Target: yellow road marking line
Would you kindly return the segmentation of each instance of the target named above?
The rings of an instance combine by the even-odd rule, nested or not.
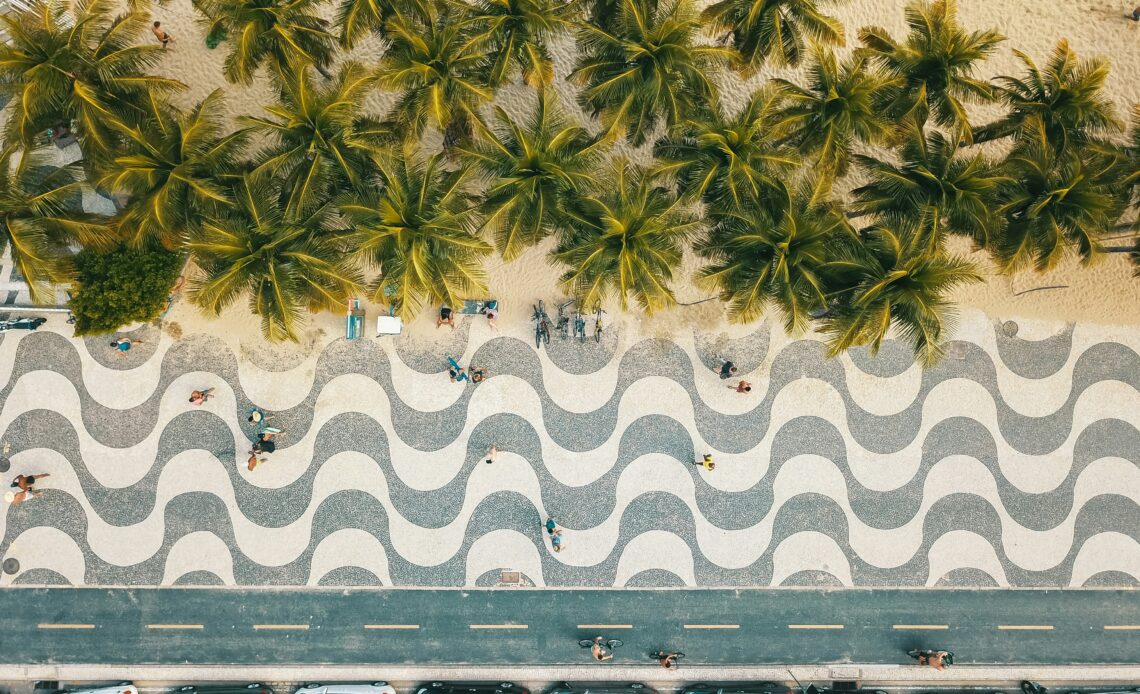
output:
[[[686,624],[682,626],[686,629],[738,629],[740,625],[736,624]]]
[[[789,624],[788,629],[843,629],[845,625],[839,624]]]
[[[415,624],[365,624],[364,629],[401,630],[419,629],[421,625]]]
[[[1052,625],[998,625],[998,630],[1008,631],[1021,630],[1031,630],[1046,631],[1055,629]]]
[[[254,624],[253,627],[256,630],[308,630],[311,626],[308,624]]]
[[[41,623],[36,626],[40,629],[92,629],[96,628],[96,624],[80,624],[58,623]]]
[[[1140,625],[1105,625],[1103,630],[1117,631],[1136,630],[1140,630]]]
[[[148,624],[146,628],[154,630],[200,630],[204,628],[204,625],[200,624]]]
[[[897,630],[948,630],[949,626],[947,625],[925,624],[896,624],[892,627]]]
[[[528,625],[524,624],[472,624],[468,626],[472,629],[528,629]]]
[[[576,626],[579,629],[632,629],[634,625],[630,624],[580,624]]]

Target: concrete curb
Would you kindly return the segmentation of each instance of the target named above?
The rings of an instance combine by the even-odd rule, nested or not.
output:
[[[1047,666],[1017,665],[955,666],[944,671],[912,665],[882,664],[756,666],[692,665],[685,663],[677,670],[667,671],[657,666],[585,664],[579,665],[501,666],[441,665],[436,666],[332,665],[150,665],[128,666],[89,664],[0,665],[0,680],[114,681],[121,680],[179,682],[322,681],[470,681],[627,682],[790,681],[789,670],[801,682],[827,683],[838,680],[857,680],[865,688],[898,684],[965,685],[1017,683],[1025,679],[1043,683],[1089,684],[1094,683],[1140,683],[1140,665],[1081,665]]]

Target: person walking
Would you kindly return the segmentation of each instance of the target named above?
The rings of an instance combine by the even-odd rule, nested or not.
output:
[[[721,360],[720,378],[723,380],[730,378],[737,373],[737,367],[733,362],[717,355],[717,359]]]
[[[557,528],[551,535],[551,541],[553,552],[561,552],[564,547],[562,536],[562,530]]]
[[[470,379],[474,383],[480,383],[485,380],[485,379],[489,373],[489,369],[482,367],[477,367],[473,366],[469,368]]]
[[[266,420],[273,419],[274,415],[270,414],[263,410],[257,407],[251,407],[248,418],[248,422],[253,425],[267,428],[264,424]]]
[[[1140,6],[1138,6],[1132,11],[1131,15],[1127,15],[1125,16],[1133,21],[1140,22]]]
[[[255,446],[248,452],[247,469],[252,472],[258,465],[268,462],[268,459],[264,457],[259,458],[257,454],[259,452],[257,446]]]
[[[548,517],[545,523],[545,528],[547,533],[552,535],[560,528],[553,517]]]
[[[750,382],[742,380],[735,386],[726,386],[730,389],[734,390],[739,393],[746,393],[751,392],[752,386]]]
[[[490,464],[494,463],[497,459],[497,455],[498,451],[496,443],[492,443],[488,450],[486,454],[486,464]]]
[[[212,392],[215,388],[207,388],[200,390],[193,390],[189,400],[190,403],[196,405],[201,405],[208,401],[209,398],[213,396]]]
[[[448,325],[454,330],[456,327],[452,309],[446,306],[440,308],[437,320],[437,329],[444,324]]]
[[[498,309],[494,306],[484,306],[480,312],[486,316],[489,325],[493,330],[497,331]]]
[[[706,470],[711,471],[715,470],[715,464],[713,457],[711,453],[706,453],[701,460],[693,462],[697,465],[703,466]]]
[[[453,382],[471,381],[465,369],[458,364],[452,357],[448,356],[447,358],[451,368],[449,371],[450,379]]]
[[[43,473],[35,475],[18,475],[13,481],[10,486],[14,488],[18,488],[25,492],[33,492],[36,481],[43,478],[50,476],[50,473]]]
[[[121,356],[125,355],[130,350],[134,344],[142,344],[143,340],[136,340],[132,341],[130,338],[124,337],[113,340],[110,344],[112,348],[117,350]]]
[[[173,42],[173,37],[161,27],[161,21],[153,21],[152,32],[160,42],[163,49],[167,49],[169,44]]]

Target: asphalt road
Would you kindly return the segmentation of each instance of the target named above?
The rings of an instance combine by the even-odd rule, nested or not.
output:
[[[579,639],[599,635],[623,640],[613,663],[649,662],[648,652],[659,649],[685,651],[687,664],[758,665],[788,663],[903,663],[909,647],[941,648],[955,652],[958,664],[1140,664],[1140,592],[1104,590],[594,590],[368,590],[7,588],[0,592],[0,662],[10,664],[77,663],[132,664],[444,664],[551,665],[589,662],[589,652],[578,645]]]

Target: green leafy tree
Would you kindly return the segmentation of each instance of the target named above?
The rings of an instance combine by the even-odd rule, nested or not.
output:
[[[964,259],[951,256],[940,250],[931,252],[921,235],[893,230],[885,226],[876,226],[862,232],[864,243],[836,245],[844,255],[829,263],[826,271],[830,279],[847,284],[837,295],[823,321],[823,330],[828,336],[828,356],[837,356],[851,347],[868,345],[874,355],[891,330],[912,347],[916,360],[924,366],[934,365],[943,355],[942,343],[945,335],[952,332],[956,313],[949,297],[956,288],[982,280],[974,266]]]
[[[990,85],[972,77],[977,64],[989,57],[1005,37],[994,31],[967,32],[957,21],[957,0],[914,0],[906,6],[905,17],[910,31],[904,42],[896,42],[886,30],[878,27],[866,27],[860,30],[859,37],[864,46],[856,53],[872,58],[886,70],[888,75],[904,79],[902,88],[898,90],[893,115],[910,114],[921,124],[930,118],[940,125],[954,128],[956,136],[969,143],[972,135],[964,103],[972,101],[988,101],[994,98]]]
[[[477,111],[478,107],[493,98],[493,90],[487,86],[487,61],[470,24],[452,11],[439,12],[433,5],[425,5],[425,12],[407,16],[397,16],[388,22],[388,36],[391,43],[377,70],[378,83],[382,88],[400,93],[395,109],[395,119],[411,138],[418,138],[426,126],[432,126],[448,134],[448,142],[461,139],[475,127],[482,127],[482,121]]]
[[[584,306],[590,306],[616,295],[624,311],[631,298],[648,314],[676,303],[669,285],[681,263],[683,249],[702,227],[699,218],[680,210],[677,197],[667,188],[657,186],[646,172],[618,160],[604,185],[599,185],[596,193],[571,198],[565,207],[571,226],[553,254],[554,259],[568,266],[569,270],[561,277],[564,288]]]
[[[158,241],[168,249],[179,248],[187,241],[189,228],[195,219],[212,205],[230,203],[226,184],[218,179],[237,168],[247,138],[244,130],[228,132],[224,120],[222,91],[216,89],[187,114],[158,101],[150,103],[152,116],[138,126],[122,130],[128,144],[123,153],[113,158],[105,168],[99,185],[110,190],[127,192],[131,197],[117,219],[119,231],[130,244],[136,247],[150,241]]]
[[[1088,148],[1057,152],[1050,142],[1039,140],[1023,142],[1006,160],[1005,167],[1012,183],[1003,187],[1003,199],[998,211],[1005,219],[1005,226],[994,245],[994,253],[1002,267],[1011,272],[1031,265],[1039,270],[1051,269],[1074,248],[1085,265],[1094,261],[1102,250],[1101,237],[1110,231],[1124,209],[1114,190],[1118,180],[1114,173],[1115,159]]]
[[[601,116],[606,136],[616,138],[626,135],[635,146],[643,144],[659,120],[674,127],[691,115],[717,109],[717,90],[708,75],[714,68],[732,57],[732,52],[724,47],[697,45],[694,40],[701,27],[690,0],[675,0],[659,4],[651,0],[623,0],[610,30],[587,24],[579,32],[580,59],[569,78],[584,86],[581,98],[583,108]]]
[[[108,0],[92,0],[75,4],[57,0],[33,0],[30,11],[9,13],[0,16],[9,37],[0,47],[0,92],[11,97],[5,127],[5,139],[10,145],[19,142],[29,147],[44,130],[73,123],[87,162],[96,164],[117,150],[119,131],[145,117],[148,95],[161,96],[185,87],[178,81],[145,74],[161,59],[162,49],[156,45],[136,45],[146,28],[148,16],[142,13],[113,14],[118,5]]]
[[[323,310],[340,310],[361,285],[362,275],[345,251],[344,230],[339,224],[334,205],[326,204],[298,215],[287,213],[273,181],[265,176],[246,174],[235,181],[232,206],[219,208],[218,213],[202,221],[188,247],[200,272],[191,281],[190,295],[194,303],[211,315],[218,315],[240,298],[247,297],[250,312],[260,317],[263,335],[270,341],[298,340],[305,313]]]
[[[363,38],[373,33],[385,33],[385,22],[412,7],[418,6],[418,0],[340,0],[337,6],[334,24],[342,29],[339,39],[342,48],[351,49]]]
[[[255,170],[284,179],[285,211],[289,215],[322,205],[336,191],[360,187],[374,168],[369,153],[394,137],[389,125],[363,114],[364,98],[375,83],[368,71],[359,64],[350,62],[344,65],[336,78],[320,86],[308,70],[279,78],[281,100],[265,109],[269,117],[248,117],[244,119],[254,133],[264,136],[269,146],[258,155]]]
[[[379,185],[341,205],[341,211],[348,216],[356,231],[352,241],[360,257],[380,272],[371,288],[373,301],[391,304],[396,314],[409,321],[428,303],[456,305],[473,295],[486,292],[483,261],[493,248],[475,234],[479,222],[475,202],[462,190],[468,173],[463,169],[447,173],[441,169],[442,154],[424,161],[410,145],[395,156],[378,158]]]
[[[1070,143],[1080,145],[1097,139],[1101,136],[1118,131],[1121,125],[1115,116],[1113,103],[1103,90],[1109,71],[1107,59],[1080,60],[1063,38],[1054,49],[1044,70],[1039,69],[1029,56],[1019,51],[1013,51],[1025,66],[1027,75],[1023,78],[1004,76],[995,79],[997,96],[1011,109],[1007,115],[991,124],[975,130],[974,141],[983,142],[1019,133],[1034,138],[1042,131],[1047,142],[1057,150],[1064,150]]]
[[[324,73],[332,63],[336,42],[327,29],[327,23],[316,12],[323,0],[193,0],[195,7],[206,17],[207,33],[223,30],[233,44],[225,63],[224,72],[226,79],[232,83],[251,84],[258,69],[268,62],[279,72],[294,74],[301,72],[311,65]]]
[[[461,150],[461,154],[488,182],[481,208],[485,216],[483,228],[494,235],[496,246],[506,261],[513,260],[525,249],[543,239],[559,226],[559,207],[562,200],[590,187],[600,162],[599,140],[581,127],[571,124],[548,91],[539,92],[536,110],[521,123],[511,119],[503,109],[496,108],[497,121],[485,139]]]
[[[88,247],[74,256],[77,273],[69,307],[75,318],[75,332],[77,336],[107,334],[131,323],[152,321],[160,316],[167,306],[169,296],[184,264],[184,256],[159,247],[137,248],[119,246],[104,252]]]
[[[895,121],[884,116],[884,109],[902,82],[901,78],[889,78],[871,66],[866,57],[853,57],[840,64],[831,50],[814,49],[812,61],[806,71],[806,88],[782,79],[773,80],[783,92],[784,104],[780,115],[784,125],[790,128],[792,141],[804,156],[814,158],[817,168],[842,176],[846,174],[853,147],[857,144],[876,145],[885,143],[894,131]]]
[[[701,16],[716,32],[727,32],[731,35],[740,66],[750,71],[758,69],[769,60],[779,66],[799,66],[805,50],[805,37],[818,44],[829,45],[843,45],[845,40],[842,24],[834,17],[824,14],[820,8],[828,0],[718,0],[704,10]]]
[[[754,93],[740,114],[728,117],[720,113],[688,119],[655,144],[654,155],[658,161],[654,173],[671,176],[675,181],[678,192],[687,202],[699,199],[719,210],[733,211],[745,206],[762,206],[777,215],[789,196],[784,180],[799,163],[798,153],[785,143],[787,138],[781,136],[778,108],[780,94],[772,89],[761,89]]]
[[[893,229],[913,229],[930,250],[940,246],[946,233],[969,236],[980,246],[986,246],[1000,227],[1001,217],[995,213],[1000,189],[1008,180],[993,163],[981,154],[968,155],[959,151],[958,143],[935,130],[924,135],[913,128],[900,153],[901,165],[861,155],[854,156],[869,179],[866,184],[855,189],[852,210],[860,215],[873,214]]]
[[[486,46],[489,65],[486,69],[487,79],[491,87],[506,83],[517,70],[526,83],[536,88],[551,85],[554,76],[553,63],[548,44],[550,39],[572,27],[577,8],[573,3],[562,0],[477,0],[471,11],[474,15],[472,20],[479,34],[478,39]]]
[[[778,307],[783,315],[785,331],[797,333],[804,329],[811,318],[810,313],[827,305],[827,264],[837,243],[849,242],[853,235],[842,213],[827,197],[827,181],[807,179],[798,186],[789,205],[773,217],[754,205],[721,213],[707,240],[698,246],[698,252],[710,262],[697,275],[697,285],[718,293],[728,304],[729,319],[740,322],[751,322],[761,317],[770,306]]]
[[[25,279],[32,300],[37,303],[46,303],[56,298],[52,286],[69,282],[74,274],[69,246],[74,243],[86,245],[104,245],[113,235],[103,219],[83,212],[81,207],[82,173],[80,162],[61,168],[48,166],[42,153],[35,151],[25,152],[16,166],[12,166],[13,151],[0,152],[0,251],[6,249],[10,252],[14,269]]]

